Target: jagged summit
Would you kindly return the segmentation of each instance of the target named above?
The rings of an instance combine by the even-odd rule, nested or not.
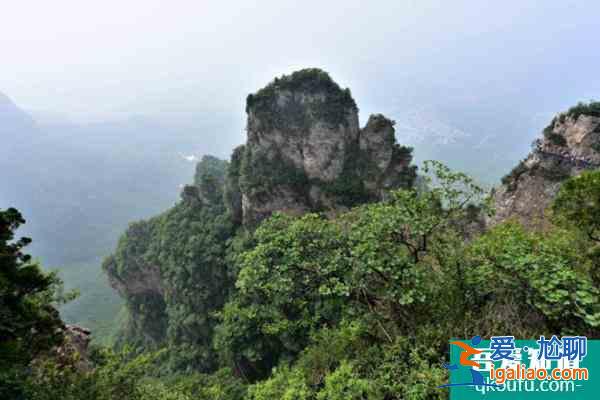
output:
[[[168,341],[172,343],[193,343],[200,351],[210,348],[215,311],[221,308],[233,284],[228,255],[231,240],[240,228],[253,229],[261,221],[277,211],[294,214],[316,211],[334,213],[354,205],[383,198],[390,189],[412,186],[416,175],[415,167],[411,166],[412,150],[396,143],[393,121],[380,114],[372,115],[363,129],[359,128],[357,107],[348,90],[342,89],[322,70],[308,69],[279,78],[247,99],[247,143],[235,149],[229,162],[205,155],[198,165],[193,185],[184,186],[181,202],[166,212],[149,220],[133,223],[119,241],[117,250],[102,263],[111,284],[127,302],[127,308],[130,318],[123,332],[125,340],[145,346],[154,346]],[[213,362],[209,352],[195,355],[208,365]]]
[[[412,185],[416,171],[410,166],[412,150],[395,144],[394,122],[380,115],[372,116],[364,129],[359,129],[358,108],[348,89],[343,89],[324,71],[317,69],[304,69],[277,79],[247,98],[247,141],[245,147],[239,150],[239,165],[232,164],[232,168],[238,168],[238,182],[233,183],[233,190],[238,186],[240,195],[236,203],[228,204],[235,215],[241,215],[245,224],[254,224],[277,210],[297,214],[309,211],[326,211],[379,199],[390,189]]]
[[[246,112],[250,115],[255,116],[267,128],[271,127],[288,128],[292,126],[305,127],[312,117],[333,125],[348,125],[348,113],[357,113],[358,109],[349,89],[342,89],[325,71],[315,68],[298,70],[290,75],[284,75],[275,79],[265,87],[253,94],[249,94],[246,101]]]
[[[538,226],[543,222],[545,210],[558,191],[562,182],[569,177],[578,175],[585,170],[600,168],[600,103],[593,102],[587,104],[581,103],[565,112],[558,114],[544,130],[542,138],[534,140],[531,153],[523,160],[507,175],[502,180],[502,185],[494,195],[496,214],[491,223],[498,222],[515,216],[528,225]]]

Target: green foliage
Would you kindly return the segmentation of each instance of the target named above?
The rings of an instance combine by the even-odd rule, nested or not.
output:
[[[97,400],[143,400],[188,400],[192,398],[175,387],[167,387],[162,383],[152,379],[151,373],[154,363],[161,354],[157,353],[148,353],[133,358],[129,352],[115,353],[110,351],[102,350],[94,355],[95,364],[93,370],[83,370],[76,368],[74,364],[60,364],[51,358],[45,360],[35,365],[30,376],[25,385],[25,397],[29,400],[78,400],[82,399]]]
[[[296,218],[278,214],[263,222],[254,234],[256,245],[241,254],[236,296],[225,306],[215,340],[223,361],[233,364],[239,373],[256,382],[249,390],[248,399],[283,398],[297,399],[344,398],[445,398],[445,393],[435,388],[446,381],[448,375],[439,365],[440,358],[447,350],[448,338],[509,331],[525,338],[549,332],[598,334],[600,316],[597,281],[593,275],[597,259],[576,231],[556,228],[546,232],[529,232],[515,222],[504,223],[468,242],[464,225],[489,209],[483,191],[466,175],[453,172],[439,163],[429,162],[424,169],[427,191],[402,190],[393,192],[387,201],[358,207],[331,221],[313,213]]]
[[[225,179],[226,171],[228,171],[229,163],[212,156],[203,156],[202,160],[197,164],[194,179],[194,184],[205,199],[212,203],[220,203],[223,195],[223,188]]]
[[[245,146],[242,145],[235,148],[232,154],[230,163],[226,173],[226,177],[224,187],[224,202],[231,217],[232,221],[236,224],[241,224],[242,220],[242,194],[240,188],[240,180],[242,165],[242,161],[244,157]]]
[[[387,398],[410,399],[437,399],[441,400],[446,398],[447,394],[436,387],[448,382],[447,371],[440,366],[440,354],[444,353],[430,341],[417,338],[397,337],[393,343],[384,346],[372,357],[373,379],[378,384],[378,390],[384,393]]]
[[[292,369],[286,366],[282,366],[273,370],[272,377],[260,383],[250,387],[246,399],[249,400],[268,400],[272,399],[293,400],[308,400],[314,398],[311,390],[306,383],[300,370]]]
[[[23,371],[33,359],[44,354],[63,341],[62,324],[56,306],[69,301],[76,297],[76,292],[65,293],[57,273],[44,273],[37,263],[31,262],[31,257],[22,251],[31,241],[28,237],[14,241],[14,233],[25,221],[19,212],[13,208],[5,210],[0,210],[0,398],[10,398],[18,395],[23,377]]]
[[[353,366],[353,365],[347,362],[342,362],[340,366],[332,373],[326,377],[324,387],[317,395],[317,400],[343,400],[384,399],[376,391],[375,385],[372,381],[360,377]]]
[[[563,147],[567,145],[567,143],[566,139],[562,135],[552,132],[551,132],[547,135],[545,135],[548,140],[554,145]]]
[[[530,316],[534,322],[537,316],[538,323],[535,327],[539,331],[549,328],[555,331],[563,330],[569,333],[600,327],[600,314],[598,288],[594,286],[585,259],[578,243],[578,238],[562,230],[550,233],[528,232],[515,222],[507,222],[496,227],[474,242],[470,250],[472,269],[473,273],[469,276],[469,284],[478,288],[477,299],[483,301],[492,295],[499,297],[509,295],[518,314]]]
[[[367,323],[356,320],[350,323],[342,321],[338,329],[324,328],[313,335],[311,342],[292,366],[284,362],[273,370],[270,378],[249,387],[248,399],[288,398],[293,399],[343,399],[347,398],[370,399],[405,398],[418,399],[443,399],[447,395],[436,387],[447,379],[446,371],[439,366],[440,350],[436,347],[398,336],[392,343],[379,343],[369,333],[370,329]]]
[[[447,372],[439,365],[447,351],[448,338],[509,332],[524,339],[545,333],[582,334],[597,338],[600,328],[598,273],[600,251],[597,244],[599,183],[596,171],[565,182],[553,206],[553,217],[558,226],[542,232],[530,232],[512,220],[475,235],[468,226],[490,210],[484,191],[469,178],[436,162],[427,162],[423,170],[423,190],[408,189],[392,191],[384,202],[361,205],[332,219],[313,213],[294,218],[277,212],[253,231],[237,230],[223,202],[183,202],[155,219],[133,225],[105,266],[113,278],[122,282],[133,279],[149,290],[134,292],[127,298],[130,313],[137,313],[130,342],[141,345],[134,353],[101,352],[93,357],[94,370],[80,371],[46,358],[34,365],[33,374],[25,385],[23,371],[2,377],[33,400],[76,399],[109,400],[120,399],[248,399],[444,399],[447,393],[436,388],[447,381]],[[161,286],[153,286],[147,274],[157,265]],[[161,331],[152,345],[138,340],[151,334]],[[165,351],[139,353],[165,344]]]
[[[163,375],[161,366],[166,356],[166,351],[150,352],[136,356],[129,350],[118,352],[103,349],[95,349],[92,353],[93,368],[84,370],[76,368],[75,363],[78,354],[73,354],[73,359],[66,363],[58,363],[51,357],[34,365],[23,385],[23,399],[32,400],[197,400],[240,400],[245,396],[246,386],[227,369],[222,369],[210,375],[196,373]]]
[[[309,341],[312,332],[339,321],[343,317],[367,313],[381,338],[390,338],[390,329],[412,329],[436,296],[431,293],[439,282],[429,265],[428,257],[434,257],[438,263],[446,260],[435,258],[452,237],[456,221],[466,217],[469,203],[481,201],[482,190],[463,174],[455,174],[439,163],[429,163],[424,172],[432,172],[436,181],[429,180],[431,190],[421,193],[411,190],[393,192],[389,201],[362,206],[334,221],[315,214],[307,214],[299,218],[276,214],[260,226],[255,233],[256,246],[239,257],[241,267],[236,285],[238,289],[235,299],[225,306],[215,343],[222,355],[254,378],[262,376],[280,359],[296,356]],[[449,236],[442,243],[436,245],[437,238]]]
[[[557,121],[557,117],[554,117],[549,125],[544,128],[543,133],[545,137],[546,137],[552,134]]]
[[[560,115],[561,118],[570,117],[577,120],[580,115],[585,115],[589,116],[600,117],[600,102],[595,101],[591,101],[587,103],[583,102],[579,102],[576,106],[571,107],[568,111]]]
[[[562,226],[570,226],[581,230],[591,239],[600,243],[600,171],[586,171],[579,176],[570,179],[563,184],[552,206],[552,210],[555,216],[554,221]]]
[[[584,115],[596,117],[600,117],[600,102],[594,101],[593,100],[588,102],[580,102],[576,105],[570,108],[565,112],[559,114],[553,118],[551,122],[543,131],[545,137],[553,144],[559,146],[566,146],[566,140],[562,135],[554,133],[554,129],[558,121],[559,122],[564,123],[567,118],[571,118],[576,121],[580,115]]]
[[[216,181],[221,184],[224,182],[225,175],[229,165],[228,161],[221,160],[213,156],[207,155],[202,157],[201,161],[197,163],[194,178],[194,185],[200,187],[205,184],[204,180],[208,177],[212,177]]]
[[[264,88],[253,94],[248,95],[246,103],[246,112],[252,112],[259,119],[263,130],[268,130],[286,127],[295,127],[301,129],[308,129],[311,120],[316,120],[324,121],[335,127],[348,124],[347,114],[350,110],[354,112],[358,110],[349,89],[341,89],[326,72],[316,68],[299,70],[289,75],[284,75],[276,79]],[[322,100],[302,104],[300,100],[294,97],[294,93],[305,93],[310,95],[325,96]],[[282,107],[278,105],[278,99],[280,95],[290,96]]]
[[[193,375],[183,377],[179,385],[191,393],[194,400],[239,400],[245,397],[247,386],[242,380],[234,375],[233,371],[228,368],[223,368],[210,375],[191,374]]]
[[[177,370],[189,368],[202,370],[213,369],[216,360],[211,349],[212,334],[215,323],[213,313],[222,307],[234,285],[227,264],[228,244],[235,231],[235,227],[228,216],[221,196],[203,189],[208,186],[205,177],[222,177],[226,171],[221,170],[201,172],[200,190],[203,198],[208,198],[210,202],[198,201],[183,201],[164,213],[147,221],[134,223],[123,236],[114,255],[105,260],[103,267],[112,279],[123,284],[137,285],[142,288],[125,292],[128,311],[132,316],[120,342],[133,344],[140,349],[152,349],[167,344],[173,349],[170,364]],[[224,168],[225,163],[213,163],[206,157],[202,162],[212,167]]]

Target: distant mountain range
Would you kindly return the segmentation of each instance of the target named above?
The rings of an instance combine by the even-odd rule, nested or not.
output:
[[[121,121],[101,122],[90,124],[77,124],[58,119],[37,123],[32,116],[20,109],[6,96],[0,94],[0,135],[2,142],[0,149],[0,166],[3,178],[0,190],[0,207],[13,206],[20,209],[28,221],[23,231],[34,238],[32,252],[48,265],[57,265],[87,260],[104,255],[115,243],[118,235],[130,221],[143,218],[169,206],[177,200],[180,185],[190,181],[194,171],[194,157],[201,155],[201,135],[185,126],[167,126],[151,119],[135,118]]]
[[[63,318],[69,322],[80,323],[98,331],[107,325],[106,316],[115,317],[120,301],[106,283],[106,277],[100,272],[100,261],[115,245],[120,234],[130,222],[148,217],[169,207],[177,201],[181,185],[192,180],[196,157],[202,155],[201,134],[184,125],[167,126],[151,119],[142,118],[87,124],[76,124],[60,118],[42,118],[40,122],[14,104],[7,96],[0,94],[0,208],[15,207],[21,211],[27,222],[17,234],[32,237],[34,243],[26,249],[47,268],[59,268],[67,286],[81,288],[81,298],[63,309]],[[99,301],[104,305],[89,311],[89,305]]]

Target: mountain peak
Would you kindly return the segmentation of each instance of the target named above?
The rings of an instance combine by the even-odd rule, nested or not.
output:
[[[565,112],[558,114],[544,130],[542,137],[534,141],[532,152],[502,179],[502,185],[495,193],[496,213],[493,223],[515,216],[528,225],[543,225],[544,211],[557,193],[563,181],[591,169],[600,169],[600,103],[581,103]]]
[[[379,199],[389,190],[412,185],[416,170],[410,164],[412,159],[411,150],[396,143],[392,121],[379,114],[371,116],[364,129],[359,128],[358,109],[349,89],[343,89],[324,71],[310,67],[276,78],[265,87],[247,97],[247,141],[239,156],[239,167],[232,161],[232,168],[238,169],[239,182],[228,182],[235,195],[236,204],[231,204],[232,215],[243,215],[243,222],[252,226],[277,210],[298,215],[308,211],[329,211]]]

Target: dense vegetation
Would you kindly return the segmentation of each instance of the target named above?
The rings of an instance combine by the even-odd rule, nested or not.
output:
[[[133,223],[119,242],[116,252],[105,260],[103,267],[112,277],[120,282],[136,282],[140,289],[131,293],[124,293],[131,317],[118,343],[135,345],[138,351],[155,349],[165,345],[178,349],[168,354],[179,355],[171,360],[174,369],[184,369],[207,370],[213,368],[216,361],[210,346],[215,320],[212,313],[221,308],[233,284],[227,259],[228,244],[234,233],[234,227],[223,203],[223,179],[228,163],[206,156],[199,165],[196,175],[198,184],[184,188],[182,201],[166,212],[149,220]]]
[[[0,398],[14,398],[21,394],[22,383],[25,379],[24,373],[29,364],[37,357],[63,341],[62,324],[56,307],[60,302],[72,299],[72,294],[62,294],[61,283],[55,273],[46,274],[42,272],[38,264],[32,262],[31,257],[23,252],[25,247],[32,241],[27,237],[14,241],[14,234],[18,227],[26,221],[14,207],[6,210],[0,210]]]
[[[358,110],[349,89],[341,89],[339,85],[333,81],[327,72],[316,68],[300,70],[288,75],[277,78],[267,86],[256,93],[248,95],[246,103],[246,112],[252,112],[260,121],[264,130],[294,127],[301,129],[307,129],[311,120],[317,120],[324,121],[335,127],[348,124],[348,112]],[[315,96],[313,100],[295,97],[296,92]],[[282,96],[286,98],[282,103]]]
[[[579,115],[585,115],[597,117],[600,117],[600,102],[595,101],[591,101],[586,103],[584,102],[580,102],[575,106],[571,107],[565,114],[565,115],[574,119],[578,119]]]
[[[436,162],[426,163],[416,188],[416,169],[409,167],[396,175],[375,173],[374,159],[357,145],[346,150],[342,175],[333,183],[314,182],[275,152],[254,155],[248,145],[236,148],[229,163],[207,156],[198,164],[193,184],[183,188],[181,201],[159,216],[132,224],[102,266],[125,300],[128,314],[113,349],[94,347],[84,355],[59,350],[68,344],[56,307],[73,296],[64,294],[55,274],[46,274],[22,252],[29,239],[14,240],[14,231],[25,221],[15,209],[0,211],[0,396],[17,400],[238,399],[252,400],[445,399],[448,393],[435,387],[447,381],[447,371],[441,366],[448,353],[448,340],[452,337],[488,336],[506,331],[522,339],[552,333],[585,335],[596,339],[600,334],[600,204],[600,171],[588,172],[565,182],[548,212],[551,224],[542,231],[530,231],[511,219],[486,230],[483,218],[493,213],[485,192],[470,177]],[[248,100],[248,109],[264,123],[302,129],[309,119],[317,118],[338,126],[346,121],[346,111],[357,109],[348,91],[343,91],[321,70],[305,70],[280,78]],[[277,213],[255,225],[242,220],[242,192],[275,194],[282,187],[293,188],[296,195],[307,196],[311,184],[335,197],[340,209],[327,214],[317,205],[301,217]],[[568,178],[559,161],[528,169],[523,161],[503,181],[512,191],[524,172],[558,181]],[[300,99],[278,97],[298,90],[315,95],[316,104],[298,108]],[[412,149],[394,144],[392,158],[408,166]],[[385,196],[373,196],[365,182],[387,178]],[[377,115],[373,125],[394,134],[392,121]],[[332,108],[316,107],[323,95]],[[551,130],[545,136],[560,145]],[[273,112],[273,107],[286,108],[285,112]],[[81,356],[91,368],[81,367]]]
[[[227,213],[220,205],[192,207],[186,201],[142,230],[144,235],[160,235],[161,249],[141,248],[142,242],[135,245],[147,261],[161,261],[161,271],[172,286],[164,309],[169,321],[165,340],[155,345],[164,349],[156,352],[149,347],[117,353],[99,349],[91,356],[97,368],[84,372],[48,360],[38,363],[21,387],[27,399],[377,399],[423,399],[446,398],[446,392],[435,388],[448,378],[440,364],[448,352],[448,338],[509,332],[524,339],[544,333],[583,334],[596,338],[600,333],[598,270],[600,262],[598,236],[600,211],[596,203],[585,200],[600,194],[600,172],[589,172],[566,182],[552,208],[553,228],[543,232],[527,231],[516,221],[508,221],[482,233],[472,219],[490,211],[483,190],[466,176],[431,162],[425,170],[427,190],[404,189],[393,192],[387,201],[359,206],[331,220],[315,213],[296,218],[277,213],[252,232],[218,231]]]

